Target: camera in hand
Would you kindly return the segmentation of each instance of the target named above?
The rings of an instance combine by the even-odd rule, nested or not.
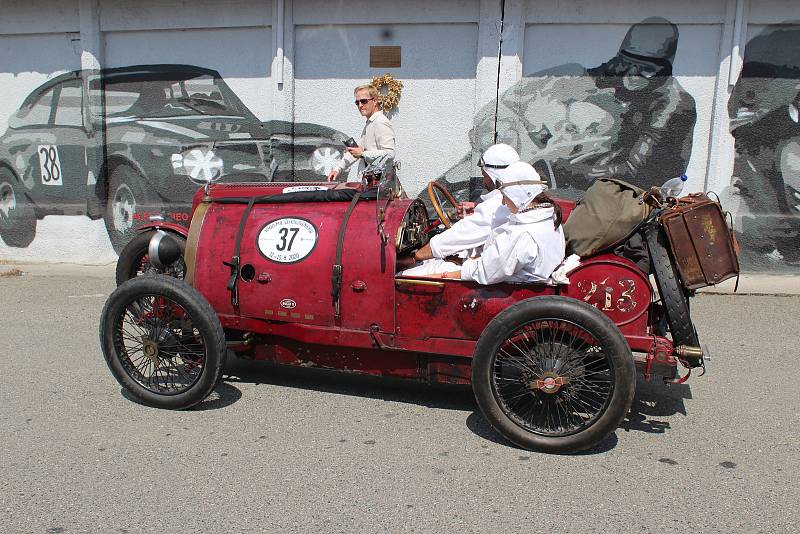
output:
[[[351,137],[344,141],[344,145],[349,148],[354,148],[358,146],[357,142]]]

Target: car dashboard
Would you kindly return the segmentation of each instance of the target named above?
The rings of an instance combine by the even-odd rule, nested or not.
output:
[[[430,233],[428,232],[429,220],[427,209],[425,205],[421,200],[417,199],[410,204],[407,209],[402,222],[398,228],[395,244],[398,258],[412,251],[420,248],[426,244],[430,238]]]

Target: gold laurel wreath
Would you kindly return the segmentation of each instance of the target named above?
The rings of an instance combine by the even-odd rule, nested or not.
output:
[[[394,78],[391,74],[387,73],[383,75],[372,78],[371,84],[376,87],[381,94],[380,99],[381,106],[384,112],[388,112],[397,106],[400,99],[403,83]],[[383,94],[382,89],[386,88],[386,94]]]

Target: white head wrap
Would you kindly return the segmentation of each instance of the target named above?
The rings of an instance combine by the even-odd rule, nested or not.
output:
[[[533,183],[517,184],[518,182],[529,181],[541,181],[541,178],[535,169],[529,164],[525,162],[517,162],[510,165],[506,170],[506,174],[507,178],[503,180],[500,189],[501,193],[506,197],[519,209],[523,208],[538,195],[545,190],[545,184]]]
[[[484,152],[481,158],[481,166],[494,182],[501,181],[509,181],[507,172],[510,165],[521,160],[516,150],[508,144],[500,143],[491,146]]]

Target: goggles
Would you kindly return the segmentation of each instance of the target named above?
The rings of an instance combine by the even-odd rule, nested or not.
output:
[[[543,185],[547,188],[547,182],[542,180],[524,180],[520,181],[503,183],[501,180],[495,180],[496,189],[501,190],[508,187],[520,185]]]
[[[482,167],[496,169],[503,169],[507,168],[511,164],[503,164],[499,165],[495,164],[489,164],[484,162],[483,157],[484,156],[481,156],[478,162],[478,167]]]

